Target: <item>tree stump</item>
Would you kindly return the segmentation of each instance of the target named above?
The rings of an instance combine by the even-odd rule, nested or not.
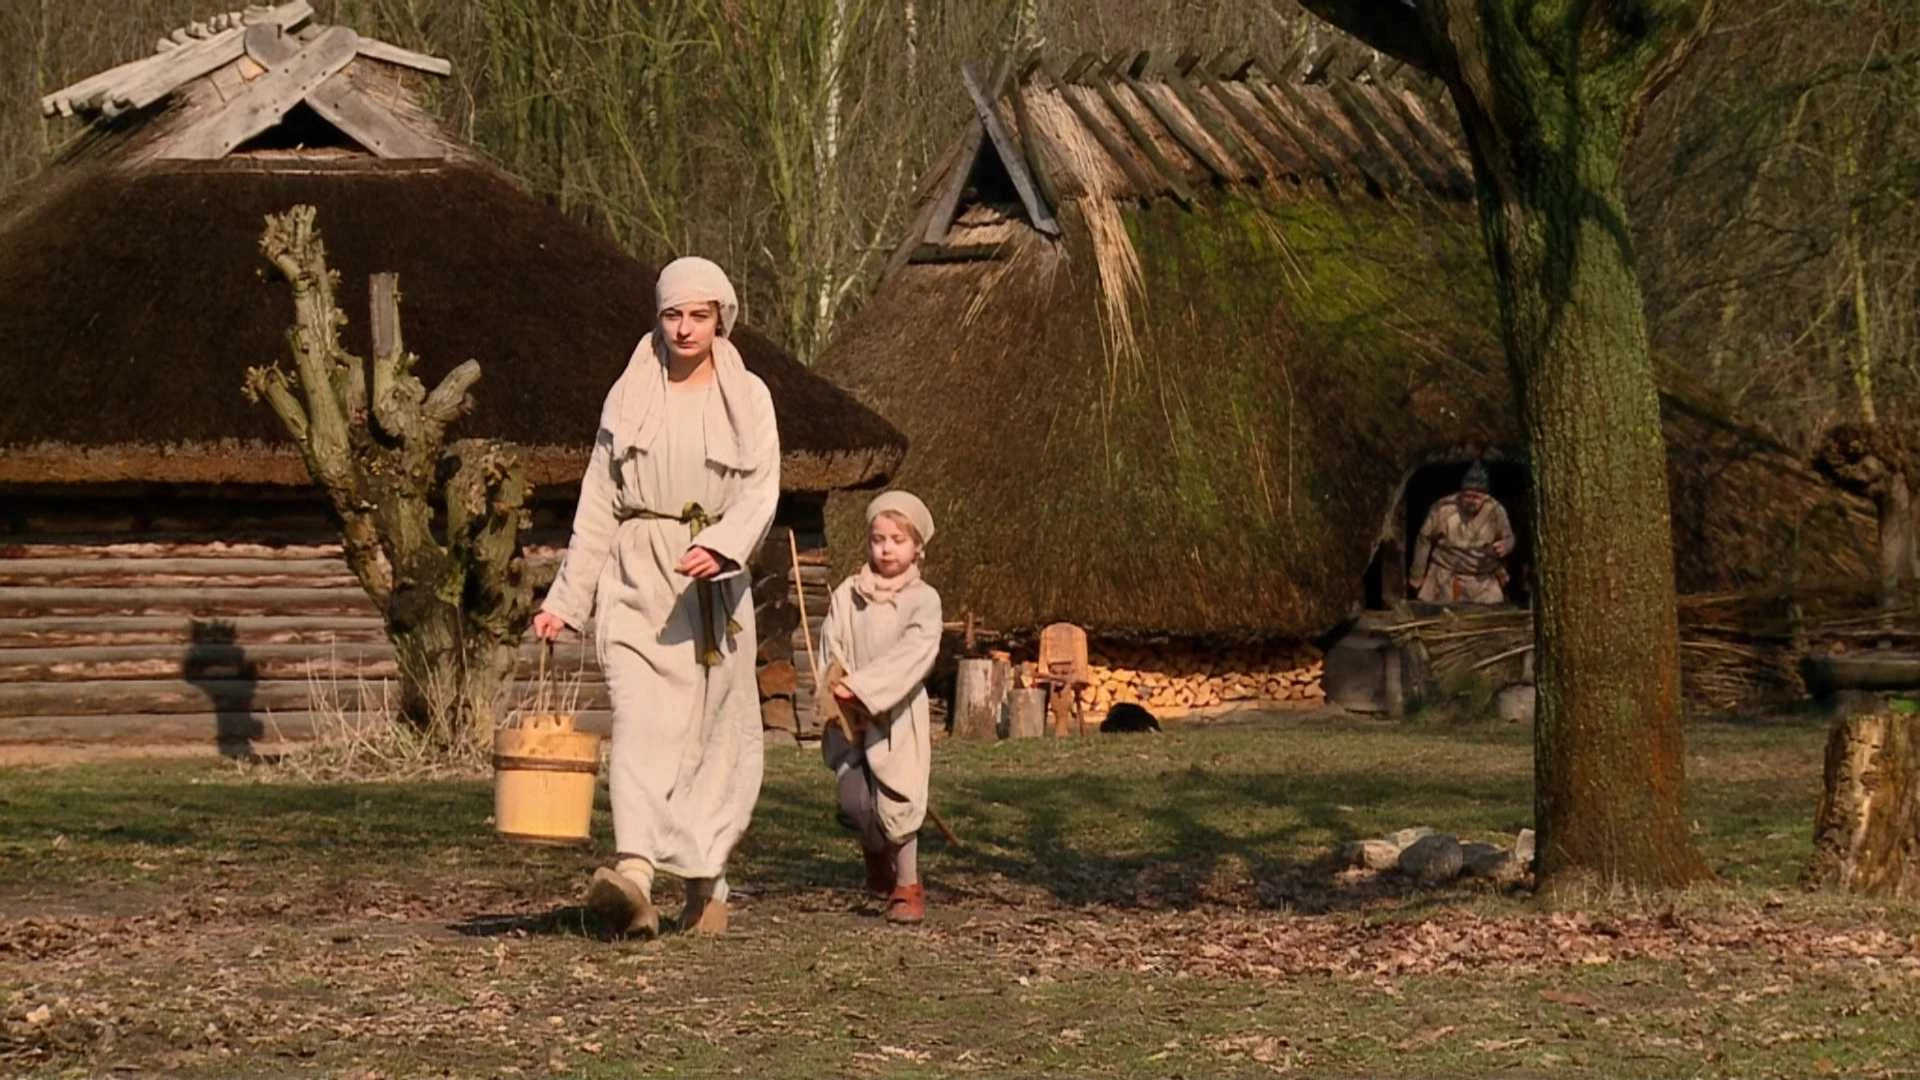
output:
[[[1826,750],[1824,791],[1816,821],[1815,849],[1809,876],[1816,885],[1880,897],[1906,900],[1920,897],[1920,716],[1882,711],[1846,719],[1835,725]]]
[[[962,659],[958,664],[953,719],[953,736],[963,739],[992,740],[998,738],[1001,713],[1009,686],[1011,670],[1009,664],[989,659]]]
[[[1046,715],[1047,691],[1042,688],[1023,688],[1010,691],[1007,709],[1009,738],[1034,738],[1043,736],[1046,731]]]

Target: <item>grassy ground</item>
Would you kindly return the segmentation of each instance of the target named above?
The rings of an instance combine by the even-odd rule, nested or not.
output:
[[[318,787],[262,780],[229,764],[150,762],[0,772],[0,1074],[211,1076],[942,1076],[1709,1077],[1920,1076],[1920,912],[1805,894],[1794,883],[1809,848],[1823,729],[1812,723],[1695,727],[1690,768],[1698,839],[1723,878],[1717,886],[1658,901],[1600,898],[1587,913],[1545,912],[1526,895],[1470,885],[1432,893],[1335,868],[1325,855],[1341,841],[1415,824],[1503,842],[1530,821],[1531,750],[1517,729],[1294,719],[1149,736],[940,748],[935,801],[968,846],[925,845],[931,921],[918,931],[885,927],[857,897],[858,860],[830,820],[830,786],[811,752],[773,751],[755,826],[738,858],[735,932],[722,940],[600,941],[575,906],[594,855],[504,847],[489,836],[490,788],[483,782]]]

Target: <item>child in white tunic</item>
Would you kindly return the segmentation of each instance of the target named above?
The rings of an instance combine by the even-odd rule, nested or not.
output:
[[[869,558],[867,566],[834,590],[823,629],[820,680],[836,665],[847,673],[826,687],[844,714],[859,717],[854,746],[832,725],[823,739],[823,756],[837,777],[842,819],[856,831],[865,857],[868,891],[886,900],[885,917],[895,923],[919,923],[924,916],[924,891],[917,868],[917,833],[927,812],[931,757],[929,701],[924,684],[937,655],[943,627],[939,594],[919,577],[920,554],[934,532],[930,513],[918,497],[896,490],[879,496],[868,506]]]

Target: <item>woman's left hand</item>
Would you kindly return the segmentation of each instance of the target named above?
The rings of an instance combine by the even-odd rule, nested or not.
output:
[[[676,572],[698,580],[710,580],[722,573],[725,564],[722,558],[710,549],[696,545],[689,548],[676,566]]]

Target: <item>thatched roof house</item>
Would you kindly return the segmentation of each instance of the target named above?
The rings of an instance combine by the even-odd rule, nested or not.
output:
[[[158,52],[47,96],[42,109],[88,121],[83,140],[0,215],[0,485],[0,735],[251,733],[256,709],[303,715],[313,676],[377,676],[392,667],[370,609],[340,562],[325,510],[275,416],[240,393],[247,367],[286,356],[293,301],[257,251],[264,215],[314,204],[350,319],[343,344],[367,356],[367,276],[398,272],[408,345],[429,383],[470,357],[483,366],[474,410],[454,434],[500,438],[519,448],[537,486],[534,544],[562,544],[603,397],[650,323],[654,270],[531,195],[441,128],[415,97],[422,80],[448,73],[446,62],[312,21],[312,7],[300,1],[220,16],[172,33]],[[785,611],[789,529],[817,550],[826,492],[883,483],[905,453],[905,437],[885,420],[748,328],[735,341],[773,393],[783,448],[783,500],[767,566],[757,568],[766,657],[778,657],[797,620]]]
[[[205,26],[176,47],[50,95],[43,107],[92,120],[89,141],[0,216],[0,380],[11,388],[0,414],[0,484],[129,482],[308,484],[302,462],[269,410],[249,405],[238,391],[246,368],[282,354],[293,308],[285,284],[269,276],[256,249],[264,215],[301,203],[314,204],[352,316],[345,344],[366,356],[366,278],[377,270],[400,274],[408,341],[430,381],[470,357],[485,371],[465,433],[499,437],[523,447],[537,483],[570,484],[581,474],[601,400],[649,322],[654,270],[527,193],[448,134],[414,100],[412,81],[446,70],[444,63],[311,21],[307,3],[293,3]],[[779,412],[787,489],[814,492],[870,484],[886,476],[905,450],[899,432],[748,328],[737,339],[749,366],[770,385]]]
[[[904,428],[916,447],[895,482],[923,494],[942,526],[928,565],[955,614],[969,610],[989,625],[1013,631],[1061,618],[1107,633],[1317,635],[1394,588],[1409,531],[1476,452],[1496,462],[1495,486],[1524,530],[1526,478],[1491,283],[1471,205],[1470,172],[1445,101],[1329,50],[1310,61],[1154,64],[1145,54],[1024,66],[991,97],[968,75],[977,121],[929,182],[927,200],[879,290],[824,356],[819,367]],[[1852,559],[1856,518],[1823,518],[1802,536],[1804,510],[1831,494],[1777,446],[1671,396],[1668,411],[1681,585],[1694,591],[1777,579],[1797,557]],[[836,509],[829,515],[840,552],[856,552],[857,515]]]

